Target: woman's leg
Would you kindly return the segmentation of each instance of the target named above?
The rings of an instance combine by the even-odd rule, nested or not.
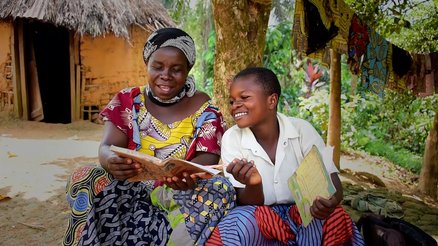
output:
[[[93,199],[93,204],[87,218],[79,243],[81,245],[166,245],[172,230],[168,221],[166,212],[159,207],[153,205],[150,199],[150,195],[154,185],[154,181],[146,182],[134,182],[114,180],[100,193]]]
[[[71,209],[71,213],[68,222],[68,226],[63,239],[63,245],[77,245],[78,242],[86,221],[87,216],[92,206],[92,202],[95,196],[103,190],[113,179],[103,168],[95,166],[84,166],[74,171],[68,181],[66,189],[66,197]]]
[[[175,191],[162,187],[158,193],[156,189],[151,195],[152,200],[156,206],[160,206],[162,209],[167,211],[168,219],[172,226],[171,243],[178,245],[192,244],[200,245],[204,245],[221,218],[226,215],[229,211],[235,207],[235,191],[228,179],[220,176],[198,181],[198,185],[194,190],[180,191]]]

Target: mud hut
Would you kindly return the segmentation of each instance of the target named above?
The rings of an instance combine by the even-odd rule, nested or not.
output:
[[[8,111],[23,119],[57,123],[67,123],[80,119],[91,119],[91,116],[101,110],[117,91],[128,86],[144,84],[146,73],[145,66],[141,55],[145,40],[153,30],[166,26],[172,26],[173,22],[160,2],[154,0],[6,0],[1,0],[0,5],[0,111]]]

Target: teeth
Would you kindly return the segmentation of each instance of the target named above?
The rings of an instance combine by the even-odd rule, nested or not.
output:
[[[233,116],[235,117],[239,117],[243,116],[247,114],[246,112],[239,112],[241,113],[237,113]]]
[[[170,89],[170,87],[168,86],[159,86],[160,89],[164,91],[169,91]]]

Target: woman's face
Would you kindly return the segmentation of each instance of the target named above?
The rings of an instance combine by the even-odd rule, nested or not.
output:
[[[155,96],[156,96],[163,100],[168,100],[174,97],[180,93],[185,83],[189,71],[188,62],[184,54],[179,49],[172,47],[163,47],[155,51],[150,57],[147,64],[148,70],[148,80],[150,88]]]

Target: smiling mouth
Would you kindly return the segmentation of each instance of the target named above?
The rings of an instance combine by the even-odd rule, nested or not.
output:
[[[162,85],[158,85],[157,87],[164,92],[168,92],[172,89],[171,88],[170,86]]]
[[[235,113],[234,115],[234,119],[238,119],[248,114],[247,112],[238,112],[240,113]]]

